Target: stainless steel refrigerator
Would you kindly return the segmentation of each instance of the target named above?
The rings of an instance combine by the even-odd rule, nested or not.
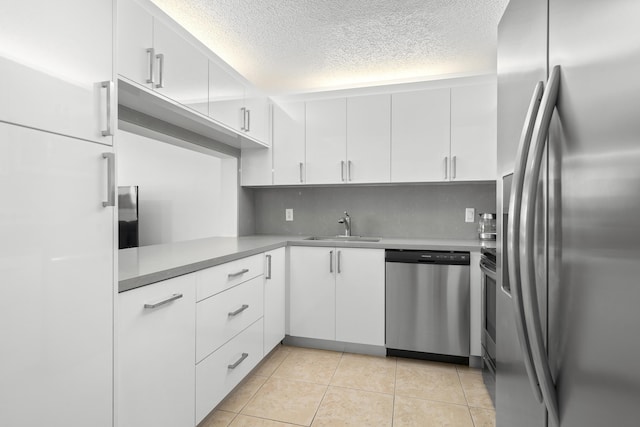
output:
[[[511,0],[499,25],[498,34],[498,208],[498,247],[497,346],[496,415],[498,427],[551,427],[640,426],[640,370],[637,363],[640,346],[640,221],[636,216],[640,206],[640,0]]]

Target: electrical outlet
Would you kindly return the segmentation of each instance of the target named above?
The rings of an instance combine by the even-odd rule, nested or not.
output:
[[[293,221],[293,209],[287,208],[289,209],[285,209],[285,220],[288,221]]]
[[[475,208],[466,208],[465,211],[465,222],[470,223],[476,222],[475,221]]]

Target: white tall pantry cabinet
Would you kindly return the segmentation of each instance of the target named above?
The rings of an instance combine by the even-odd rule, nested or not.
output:
[[[114,196],[112,133],[115,125],[115,94],[113,90],[113,4],[111,0],[62,0],[58,2],[28,2],[4,0],[0,23],[0,189],[3,201],[0,208],[0,338],[2,345],[0,369],[0,425],[13,427],[43,425],[74,427],[112,427],[113,418],[114,207],[110,206]]]

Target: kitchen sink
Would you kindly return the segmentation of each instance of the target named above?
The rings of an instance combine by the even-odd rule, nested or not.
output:
[[[327,241],[358,242],[379,242],[381,238],[375,238],[359,236],[314,236],[304,239],[306,240]]]

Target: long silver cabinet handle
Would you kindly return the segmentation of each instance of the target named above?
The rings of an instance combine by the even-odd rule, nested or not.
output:
[[[112,115],[112,94],[114,90],[114,83],[111,81],[104,81],[100,83],[102,89],[103,88],[106,89],[106,129],[101,131],[101,136],[113,136]]]
[[[250,115],[251,111],[250,109],[246,109],[246,117],[247,115],[246,123],[246,127],[245,131],[250,132],[251,128],[251,117]]]
[[[248,272],[249,272],[249,269],[243,269],[239,271],[234,273],[230,273],[228,274],[228,278],[231,278],[239,276]]]
[[[241,357],[235,363],[231,364],[228,365],[228,369],[234,369],[238,366],[248,357],[248,353],[242,353]]]
[[[344,182],[345,180],[345,161],[341,161],[341,181]]]
[[[232,312],[228,312],[228,317],[233,317],[239,314],[249,308],[249,305],[245,304],[243,304],[240,308]]]
[[[246,108],[242,106],[241,111],[242,121],[241,125],[241,129],[242,131],[246,131]]]
[[[339,249],[337,252],[337,273],[341,274],[341,252]]]
[[[145,51],[148,53],[149,65],[149,76],[146,81],[146,83],[149,83],[154,84],[155,82],[155,63],[156,57],[154,48],[149,48]]]
[[[448,156],[445,156],[444,161],[444,179],[447,180],[448,178]]]
[[[334,252],[333,250],[329,252],[330,264],[330,270],[329,268],[330,273],[333,273],[333,256]]]
[[[522,189],[525,169],[534,126],[544,89],[543,82],[539,81],[535,86],[527,112],[526,117],[517,151],[510,197],[509,214],[507,226],[507,241],[508,265],[510,289],[503,288],[506,292],[511,293],[514,307],[517,333],[524,357],[525,368],[535,396],[539,402],[542,402],[542,396],[532,358],[527,328],[525,323],[521,284],[519,245],[520,245],[520,211],[522,199]]]
[[[303,162],[300,162],[299,165],[300,181],[300,183],[302,183],[304,182],[303,177]]]
[[[545,348],[536,287],[535,258],[534,244],[535,240],[535,222],[536,202],[538,183],[545,145],[548,134],[550,122],[557,102],[560,80],[560,66],[554,66],[551,72],[541,102],[541,110],[536,119],[524,178],[520,230],[521,237],[520,246],[521,275],[522,279],[524,310],[530,339],[532,356],[544,402],[551,417],[557,426],[559,418],[556,388],[551,373],[550,365]]]
[[[347,180],[350,181],[352,180],[351,173],[352,166],[352,162],[350,159],[347,163]]]
[[[164,54],[157,54],[156,57],[158,60],[158,72],[159,80],[158,84],[155,85],[156,88],[164,88],[164,66],[165,60]]]
[[[457,167],[457,156],[453,155],[455,156],[452,156],[451,177],[452,179],[456,179]]]
[[[268,254],[267,256],[266,254],[267,264],[267,276],[264,278],[268,280],[272,278],[272,255]]]
[[[153,309],[158,307],[169,303],[170,302],[174,301],[183,297],[183,294],[172,294],[172,295],[159,301],[151,303],[145,303],[144,306],[145,309]]]
[[[102,201],[102,207],[115,206],[115,194],[116,190],[115,177],[115,153],[108,152],[102,153],[102,157],[107,160],[107,201]]]

